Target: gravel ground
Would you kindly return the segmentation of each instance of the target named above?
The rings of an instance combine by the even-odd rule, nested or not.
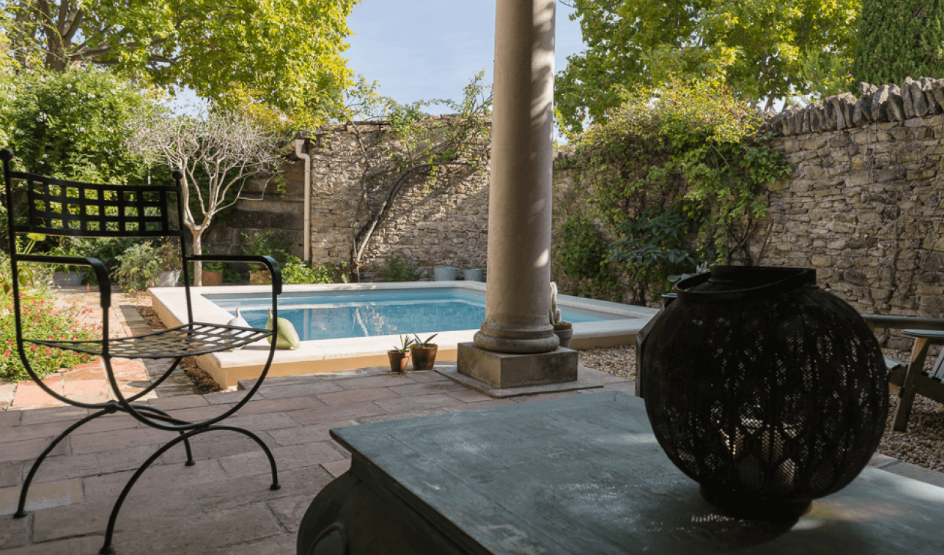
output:
[[[885,433],[882,438],[877,452],[903,461],[944,473],[944,406],[921,396],[916,397],[910,418],[907,432],[892,432],[892,422],[898,403],[898,397],[890,394],[890,408]],[[601,348],[584,351],[579,351],[579,363],[583,366],[606,372],[635,381],[635,346],[625,346],[613,348]],[[907,354],[892,353],[888,356],[896,356],[901,360],[907,360]]]

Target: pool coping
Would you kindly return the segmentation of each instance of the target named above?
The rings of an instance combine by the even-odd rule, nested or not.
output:
[[[268,376],[282,376],[340,371],[372,366],[388,366],[387,353],[399,339],[397,335],[304,341],[298,350],[277,350]],[[636,333],[657,313],[657,309],[562,295],[558,295],[558,303],[562,306],[607,313],[624,318],[594,322],[575,323],[571,347],[577,349],[617,346],[634,342]],[[270,346],[261,342],[236,351],[219,352],[197,357],[197,364],[224,388],[235,386],[239,380],[256,378],[264,366]],[[427,282],[366,283],[315,285],[285,285],[282,293],[313,291],[382,291],[448,288],[485,292],[486,283],[467,281],[433,281]],[[233,316],[208,299],[204,295],[243,293],[272,294],[268,285],[227,286],[191,287],[193,310],[197,321],[215,324],[226,324]],[[171,327],[188,321],[184,288],[156,288],[149,288],[153,308],[164,324]],[[439,346],[437,360],[455,361],[458,343],[471,342],[476,330],[440,332],[436,342]]]

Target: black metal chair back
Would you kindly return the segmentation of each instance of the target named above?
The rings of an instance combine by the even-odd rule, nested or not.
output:
[[[114,553],[111,544],[117,516],[126,497],[142,473],[167,450],[183,441],[186,450],[188,466],[194,464],[189,438],[209,431],[224,430],[243,434],[257,443],[267,456],[272,472],[272,489],[278,489],[277,469],[272,453],[259,437],[245,429],[217,424],[244,406],[261,386],[271,365],[277,344],[276,330],[194,322],[188,265],[192,261],[248,262],[265,264],[272,276],[272,322],[277,322],[277,297],[281,292],[280,266],[269,256],[187,255],[183,223],[182,172],[173,171],[174,185],[123,186],[82,183],[12,170],[13,153],[6,148],[0,152],[4,169],[17,350],[24,367],[35,383],[51,396],[64,403],[95,411],[71,426],[53,440],[32,466],[22,488],[16,518],[26,517],[25,505],[29,488],[38,468],[56,445],[77,428],[103,415],[124,412],[150,427],[181,434],[155,452],[133,475],[118,498],[110,516],[102,553]],[[179,244],[188,316],[188,323],[139,336],[111,338],[109,333],[110,283],[107,267],[97,258],[52,256],[17,253],[16,234],[35,233],[54,236],[143,238],[176,237]],[[269,338],[268,358],[256,382],[241,400],[227,407],[219,415],[197,422],[182,420],[150,406],[135,403],[171,375],[184,357],[202,355],[240,347]],[[24,336],[20,302],[19,266],[22,262],[91,267],[97,278],[103,315],[101,340],[67,341],[56,338],[28,338]],[[24,347],[27,342],[36,345],[100,355],[115,400],[104,403],[84,403],[66,397],[46,386],[31,366]],[[141,391],[125,398],[115,377],[111,361],[115,356],[147,359],[172,358],[175,362]],[[171,200],[177,200],[176,223],[171,216]]]

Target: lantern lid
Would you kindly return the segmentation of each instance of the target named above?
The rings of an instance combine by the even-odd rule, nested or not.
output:
[[[747,266],[714,266],[711,271],[678,282],[674,288],[680,300],[705,303],[761,300],[783,294],[798,288],[816,288],[816,270],[807,268],[782,268]]]

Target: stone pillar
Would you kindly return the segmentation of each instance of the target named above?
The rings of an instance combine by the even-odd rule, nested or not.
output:
[[[459,345],[458,371],[497,387],[510,387],[576,380],[576,352],[558,348],[559,342],[549,321],[549,301],[553,138],[555,0],[497,0],[496,37],[493,95],[492,148],[489,199],[488,266],[486,317],[472,344]],[[555,368],[554,353],[566,355],[568,370],[562,374]],[[514,366],[527,370],[513,371]]]

